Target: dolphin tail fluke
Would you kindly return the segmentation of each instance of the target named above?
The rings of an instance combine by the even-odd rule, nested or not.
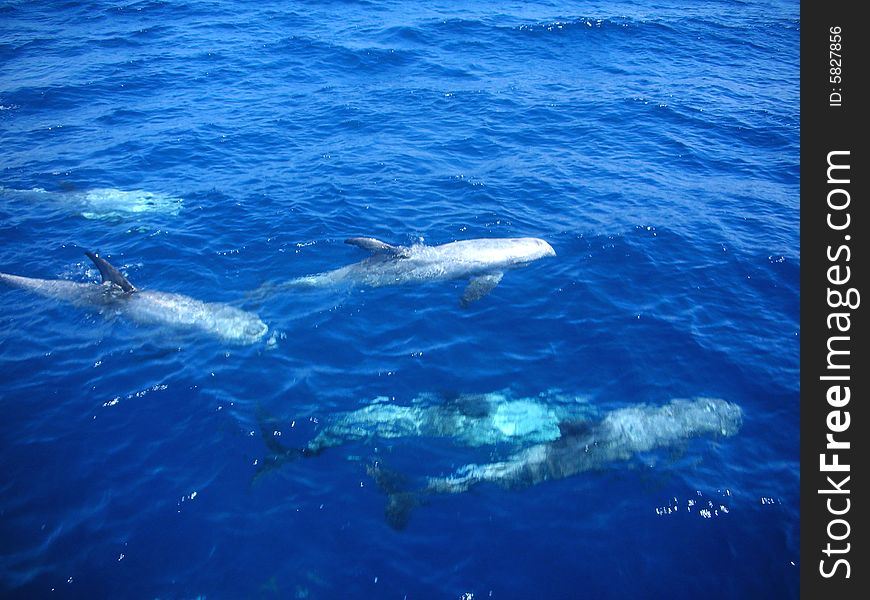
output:
[[[270,454],[257,461],[256,469],[250,483],[253,486],[258,483],[269,474],[278,469],[286,462],[284,455]]]
[[[467,308],[471,304],[489,294],[498,284],[503,279],[503,272],[496,272],[483,275],[475,276],[470,279],[461,299],[461,304],[463,308]]]
[[[121,288],[124,292],[129,293],[135,292],[136,288],[112,265],[107,261],[95,253],[89,251],[85,251],[86,256],[92,261],[99,270],[102,278],[103,283],[109,282]]]
[[[323,450],[285,446],[279,442],[280,432],[277,420],[266,412],[262,407],[258,406],[256,411],[258,423],[262,440],[268,451],[267,455],[257,462],[257,468],[252,481],[252,485],[271,472],[287,464],[303,458],[310,458],[319,455]]]
[[[423,503],[420,492],[408,492],[400,492],[388,495],[388,499],[385,509],[385,518],[390,527],[396,530],[403,530],[407,525],[410,519],[411,513],[414,508]]]
[[[278,469],[287,464],[303,458],[310,458],[318,455],[319,453],[305,448],[287,447],[276,443],[274,444],[267,444],[271,452],[258,461],[257,468],[252,480],[252,484],[256,483],[265,476],[273,471]]]

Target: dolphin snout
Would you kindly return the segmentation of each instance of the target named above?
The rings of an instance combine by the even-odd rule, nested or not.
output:
[[[264,322],[258,320],[258,321],[246,324],[243,329],[242,336],[244,339],[253,342],[257,341],[267,333],[269,328]]]
[[[556,256],[556,253],[552,246],[546,241],[542,239],[538,238],[529,238],[534,243],[535,249],[535,254],[537,254],[541,257]]]

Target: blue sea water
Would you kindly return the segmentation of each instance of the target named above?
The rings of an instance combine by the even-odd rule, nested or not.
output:
[[[0,271],[33,277],[99,281],[83,249],[107,255],[135,285],[255,310],[270,327],[268,339],[250,346],[115,318],[6,287],[0,288],[0,596],[12,598],[797,598],[799,534],[799,3],[791,0],[410,3],[404,0],[303,2],[198,0],[95,2],[0,1]],[[403,405],[422,393],[450,394],[500,391],[528,397],[560,390],[604,411],[679,398],[716,396],[741,405],[745,424],[735,437],[696,440],[592,472],[515,490],[482,485],[467,493],[434,497],[415,508],[405,529],[395,530],[384,519],[386,497],[365,470],[373,460],[404,474],[412,486],[470,463],[490,462],[510,451],[426,438],[358,442],[254,476],[268,451],[260,430],[266,414],[285,445],[302,447],[331,416],[382,397]],[[342,241],[362,234],[401,244],[487,237],[540,236],[558,255],[509,273],[491,294],[464,310],[458,304],[465,282],[307,293],[288,291],[253,300],[251,289],[358,261],[365,254]]]

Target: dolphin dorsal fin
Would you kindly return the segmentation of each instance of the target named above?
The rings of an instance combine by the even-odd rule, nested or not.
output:
[[[98,255],[89,251],[85,251],[86,256],[91,260],[100,271],[103,283],[109,282],[118,286],[126,293],[131,293],[137,290],[118,270],[107,261]]]
[[[407,256],[407,248],[392,245],[374,238],[360,237],[345,239],[345,243],[356,246],[375,254],[386,254],[401,258]]]

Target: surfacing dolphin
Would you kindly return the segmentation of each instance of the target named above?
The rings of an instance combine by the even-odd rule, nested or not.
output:
[[[699,398],[691,400],[674,400],[663,406],[640,405],[615,410],[608,413],[598,422],[581,421],[575,428],[566,423],[562,428],[563,434],[556,440],[532,445],[508,456],[505,460],[484,464],[467,464],[448,477],[429,477],[422,489],[414,491],[403,490],[404,482],[394,474],[376,465],[369,467],[369,472],[381,488],[389,494],[385,513],[388,523],[396,529],[406,526],[411,509],[420,504],[425,497],[435,494],[464,492],[481,483],[487,482],[510,488],[534,485],[550,480],[566,478],[584,472],[602,469],[616,463],[627,462],[639,454],[662,448],[679,446],[691,438],[706,436],[734,436],[742,425],[742,411],[738,405],[719,399]]]
[[[298,278],[278,285],[277,289],[333,287],[344,284],[377,287],[434,281],[465,279],[469,281],[460,301],[464,307],[485,296],[497,286],[506,270],[522,267],[538,259],[555,255],[554,249],[546,241],[536,238],[500,238],[463,240],[435,246],[417,244],[410,246],[394,246],[374,238],[356,237],[345,240],[346,243],[369,251],[372,255],[363,261],[330,271]],[[267,285],[263,291],[275,290]]]
[[[102,284],[77,282],[65,280],[47,280],[0,273],[0,282],[36,293],[42,296],[66,301],[78,306],[95,307],[103,314],[120,314],[138,323],[163,325],[183,329],[197,330],[219,338],[224,341],[243,344],[252,344],[262,339],[268,330],[268,326],[255,314],[221,303],[205,303],[190,297],[179,294],[137,289],[113,266],[104,259],[91,252],[84,252],[98,268],[102,278]]]

